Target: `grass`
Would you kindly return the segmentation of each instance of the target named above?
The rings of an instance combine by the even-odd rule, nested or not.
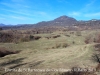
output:
[[[25,68],[23,67],[40,68],[69,68],[67,69],[74,67],[74,66],[78,66],[82,67],[89,66],[89,67],[94,66],[94,68],[97,64],[97,62],[93,62],[93,60],[91,58],[93,54],[95,51],[94,52],[94,47],[93,47],[95,43],[85,44],[84,39],[85,41],[85,37],[91,34],[94,36],[93,34],[97,33],[100,31],[95,31],[96,30],[92,31],[81,31],[82,36],[78,36],[75,34],[70,34],[71,31],[67,32],[63,32],[63,34],[60,34],[60,32],[54,32],[53,35],[62,35],[60,37],[53,39],[55,38],[47,39],[44,37],[51,36],[52,36],[52,34],[38,34],[35,36],[41,36],[42,38],[38,40],[26,42],[18,43],[19,44],[11,43],[0,43],[0,47],[4,47],[8,49],[17,50],[21,50],[21,52],[17,54],[12,55],[8,55],[2,58],[0,58],[0,64],[4,63],[5,62],[11,61],[19,59],[24,58],[20,63],[21,64],[17,67]],[[9,65],[5,65],[5,67],[9,67],[7,68],[13,67],[18,65],[12,63]],[[65,34],[70,35],[70,37],[65,36]],[[30,72],[30,75],[32,75],[36,73],[31,74]],[[43,75],[46,73],[41,74],[39,75]],[[74,40],[74,45],[73,43]],[[53,47],[55,48],[52,48]],[[25,65],[22,65],[23,64]]]

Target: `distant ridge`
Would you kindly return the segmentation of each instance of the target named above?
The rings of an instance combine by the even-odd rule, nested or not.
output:
[[[0,22],[0,27],[7,26],[5,24],[1,23]]]
[[[82,21],[84,20],[77,21],[75,18],[69,17],[65,15],[64,15],[62,16],[61,16],[53,20],[49,21],[45,21],[39,22],[35,24],[21,24],[14,26],[9,25],[9,26],[6,25],[1,23],[0,26],[1,27],[3,27],[3,29],[18,28],[22,28],[20,29],[29,28],[40,27],[44,27],[47,26],[45,27],[56,26],[60,26],[65,27],[66,26],[70,26],[83,25],[81,26],[85,25],[83,26],[87,25],[91,26],[89,25],[93,26],[96,25],[100,25],[100,20],[94,19],[87,21]]]

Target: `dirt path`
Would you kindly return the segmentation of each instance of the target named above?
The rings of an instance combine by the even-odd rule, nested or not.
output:
[[[81,54],[80,54],[74,58],[78,58],[84,55],[88,52],[88,48],[84,48],[83,46],[82,50]]]

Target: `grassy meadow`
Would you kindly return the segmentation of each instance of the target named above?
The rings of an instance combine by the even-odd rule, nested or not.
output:
[[[71,75],[69,74],[63,74],[63,72],[59,71],[60,72],[55,71],[41,72],[9,72],[11,71],[5,72],[5,68],[12,69],[24,68],[39,69],[61,69],[59,68],[66,69],[70,69],[74,67],[87,68],[91,68],[95,69],[99,63],[99,62],[94,59],[93,56],[100,53],[100,47],[96,47],[95,45],[99,44],[98,39],[100,39],[98,35],[100,34],[100,30],[85,30],[83,31],[63,31],[57,31],[52,33],[44,34],[34,34],[34,36],[41,36],[41,38],[37,40],[33,40],[25,42],[13,43],[14,42],[8,43],[0,43],[0,48],[5,48],[9,50],[20,51],[19,53],[15,54],[10,54],[3,57],[0,57],[0,75]],[[97,75],[99,75],[99,72],[96,72]],[[86,75],[91,75],[89,74],[88,74]],[[58,37],[53,37],[56,36]],[[60,36],[57,36],[58,35]]]

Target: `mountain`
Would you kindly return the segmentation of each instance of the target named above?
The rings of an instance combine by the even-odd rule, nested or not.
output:
[[[69,23],[73,22],[76,22],[77,20],[71,17],[69,17],[65,15],[63,16],[61,16],[53,20],[56,22],[67,22],[65,23],[71,22]]]
[[[66,15],[62,16],[61,16],[51,21],[47,21],[46,23],[46,21],[40,22],[34,25],[37,26],[69,26],[74,25],[72,24],[79,22],[77,20],[71,17],[65,16]]]
[[[0,27],[7,26],[4,24],[0,23]]]
[[[78,21],[75,19],[71,17],[69,17],[65,15],[64,15],[62,16],[61,16],[53,20],[49,21],[45,21],[39,22],[35,24],[21,24],[13,26],[9,26],[8,24],[8,26],[4,24],[0,24],[0,28],[2,26],[3,29],[19,29],[20,28],[21,29],[32,28],[36,27],[34,28],[48,27],[49,27],[52,26],[50,27],[55,26],[60,26],[64,27],[65,26],[70,26],[68,27],[73,26],[79,26],[77,25],[84,26],[96,26],[100,25],[100,20],[94,19],[86,21],[85,21],[82,20]]]
[[[51,26],[71,26],[79,21],[77,21],[77,20],[71,17],[69,17],[65,15],[63,16],[61,16],[53,20],[49,21],[44,21],[34,24],[21,24],[14,26],[10,26],[12,27],[8,26],[2,28],[4,29],[8,29],[12,28],[10,29],[17,28],[17,29],[20,28],[22,29],[27,28],[40,27],[48,26],[46,27]]]

